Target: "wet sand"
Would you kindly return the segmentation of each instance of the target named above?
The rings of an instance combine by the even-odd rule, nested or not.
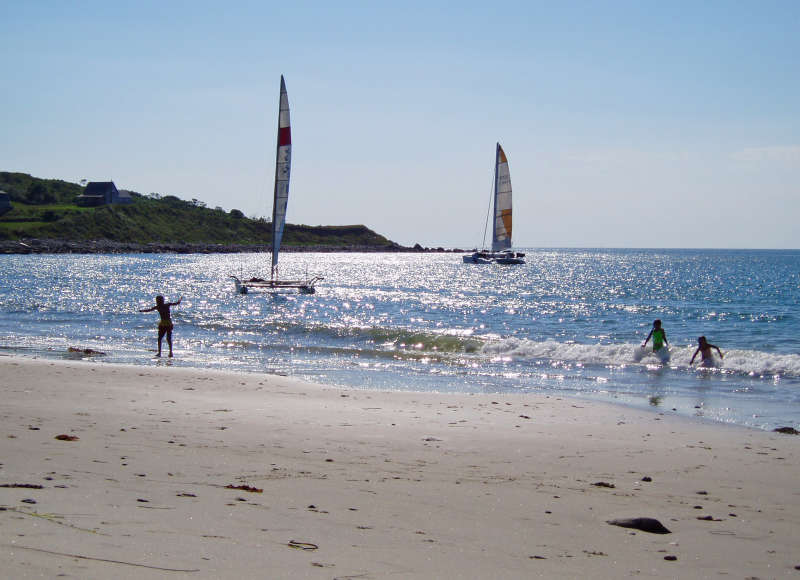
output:
[[[672,415],[554,397],[377,392],[326,387],[272,375],[226,373],[159,366],[117,366],[85,361],[47,361],[4,356],[0,358],[0,569],[7,578],[473,578],[759,578],[800,577],[800,496],[799,437],[706,423]],[[607,520],[636,517],[656,518],[672,532],[662,535],[607,524]]]

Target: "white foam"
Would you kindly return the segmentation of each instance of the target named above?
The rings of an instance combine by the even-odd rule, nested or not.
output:
[[[633,364],[651,364],[664,362],[649,349],[642,349],[640,345],[628,343],[616,344],[592,344],[562,343],[552,340],[538,342],[515,338],[487,342],[481,349],[481,353],[487,356],[520,360],[540,359],[588,364],[595,364],[621,366]],[[730,372],[759,376],[787,376],[800,377],[800,354],[779,354],[739,349],[727,351],[723,349],[724,359],[716,359],[719,367]],[[696,346],[671,346],[670,351],[669,366],[688,368]],[[696,366],[699,361],[699,354],[695,361]]]

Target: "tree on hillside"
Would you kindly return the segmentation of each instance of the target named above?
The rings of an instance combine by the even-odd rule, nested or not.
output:
[[[37,182],[30,185],[27,191],[27,198],[30,203],[38,205],[52,203],[55,201],[55,197],[41,182]]]

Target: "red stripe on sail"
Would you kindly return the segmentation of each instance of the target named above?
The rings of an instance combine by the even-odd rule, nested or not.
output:
[[[291,131],[290,127],[283,127],[279,128],[278,135],[278,146],[291,145]]]

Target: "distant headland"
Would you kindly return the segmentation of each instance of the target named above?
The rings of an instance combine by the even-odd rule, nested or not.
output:
[[[87,240],[78,240],[23,238],[16,240],[0,240],[0,254],[81,254],[168,253],[178,254],[271,252],[271,245],[243,244],[184,243],[179,242],[169,243],[152,242],[148,243],[122,242],[107,239]],[[291,253],[296,252],[381,252],[428,253],[463,252],[466,250],[424,247],[418,244],[408,247],[393,243],[386,245],[376,245],[352,243],[335,244],[336,239],[332,238],[329,244],[281,245],[281,252]],[[357,228],[363,228],[368,231],[364,226],[351,226]]]
[[[248,218],[238,209],[208,208],[205,203],[195,199],[187,201],[172,195],[153,193],[145,195],[132,191],[118,189],[113,182],[94,182],[79,184],[53,179],[40,179],[24,173],[0,172],[0,254],[53,253],[233,253],[269,251],[271,247],[271,223],[263,218]],[[422,247],[419,243],[409,247],[398,244],[362,225],[332,226],[314,226],[286,224],[281,251],[294,252],[430,252],[461,251]]]

